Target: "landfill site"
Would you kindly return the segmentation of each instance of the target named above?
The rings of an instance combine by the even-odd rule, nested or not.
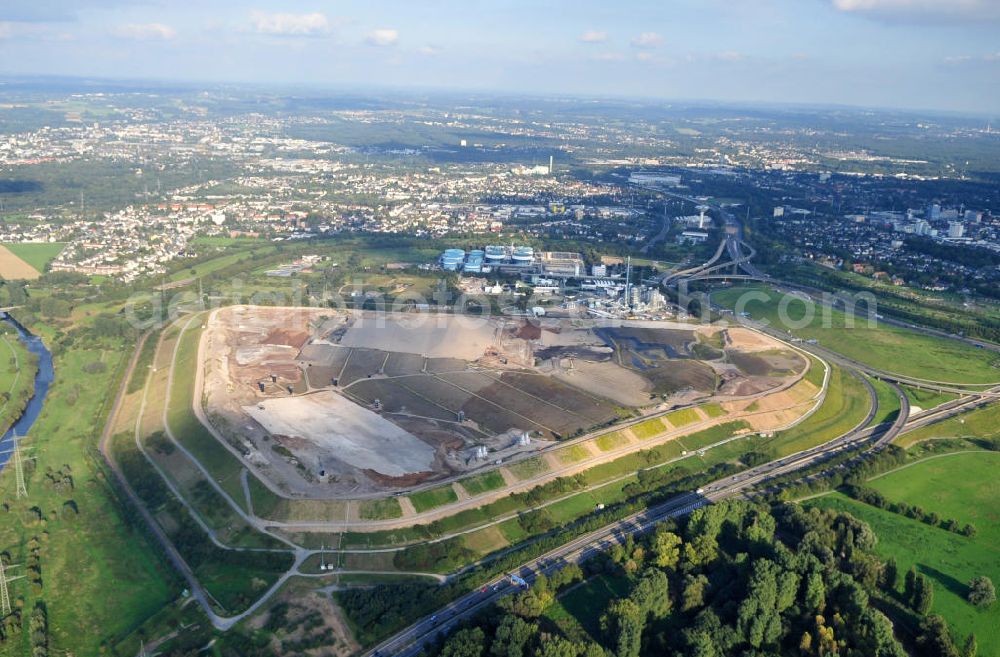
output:
[[[428,313],[384,314],[323,309],[234,306],[216,310],[208,320],[199,351],[204,379],[199,399],[214,430],[241,453],[248,465],[283,491],[294,496],[331,497],[385,493],[489,467],[640,415],[713,399],[726,400],[760,396],[798,379],[807,366],[804,358],[781,343],[741,327],[700,326],[658,321],[621,321],[610,327],[594,321],[515,317],[488,318]]]

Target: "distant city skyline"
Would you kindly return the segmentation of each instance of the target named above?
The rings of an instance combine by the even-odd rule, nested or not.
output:
[[[132,2],[128,0],[6,0],[0,7],[0,74],[135,78],[205,82],[244,82],[444,89],[448,90],[750,102],[791,103],[961,111],[991,118],[1000,113],[1000,0],[685,0],[612,3],[584,0],[542,3],[512,0],[502,2],[435,0],[423,2],[340,0],[336,2],[204,0],[198,3]]]

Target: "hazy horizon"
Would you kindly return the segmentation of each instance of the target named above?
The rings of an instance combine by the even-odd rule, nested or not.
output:
[[[614,8],[592,0],[535,5],[524,1],[460,3],[442,0],[417,5],[391,0],[366,4],[355,0],[302,2],[207,0],[195,8],[125,0],[39,1],[12,0],[0,8],[0,74],[178,82],[193,84],[250,84],[413,91],[435,91],[671,101],[943,111],[990,117],[1000,111],[1000,0],[746,0],[735,5],[718,0],[629,3]]]

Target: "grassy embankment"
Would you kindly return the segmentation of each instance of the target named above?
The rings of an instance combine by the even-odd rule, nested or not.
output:
[[[766,286],[733,287],[711,293],[713,301],[723,307],[734,308],[742,295],[750,292],[763,293],[768,300],[751,300],[742,307],[754,321],[767,320],[772,328],[790,331],[793,336],[804,340],[815,339],[822,346],[855,360],[883,370],[922,379],[958,383],[987,383],[1000,381],[1000,357],[963,343],[881,323],[869,328],[867,317],[857,313],[853,328],[848,328],[845,314],[839,310],[827,310],[815,304],[813,317],[803,328],[790,328],[779,318],[779,306],[783,295]],[[792,300],[787,307],[787,316],[795,324],[807,318],[806,304],[799,300]]]
[[[912,407],[918,407],[925,410],[931,409],[946,402],[956,399],[957,395],[925,389],[918,389],[907,386],[902,387],[909,400]]]
[[[773,458],[779,458],[826,442],[846,433],[863,421],[871,408],[868,390],[859,379],[838,367],[832,366],[832,370],[827,393],[820,408],[802,422],[787,430],[779,432],[759,444],[759,450]]]
[[[213,531],[223,544],[245,547],[279,548],[284,546],[250,528],[202,477],[200,472],[164,434],[162,420],[169,365],[176,353],[178,359],[174,377],[185,370],[179,359],[185,350],[188,333],[171,328],[167,330],[152,360],[147,383],[146,404],[138,426],[147,455],[139,451],[131,432],[118,433],[113,440],[114,455],[134,490],[167,534],[212,597],[221,613],[234,613],[249,605],[292,563],[289,554],[239,552],[216,547],[190,514],[196,513]],[[161,473],[170,480],[183,497],[179,498],[162,482]],[[179,416],[172,391],[167,417]],[[183,445],[190,445],[178,432],[174,434]],[[182,505],[185,501],[191,505],[190,511]]]
[[[241,464],[208,430],[196,417],[191,407],[191,395],[196,374],[198,346],[201,334],[200,324],[196,323],[181,333],[173,361],[173,375],[170,392],[170,403],[167,415],[167,420],[176,439],[197,458],[234,502],[245,510],[245,498],[240,481]]]
[[[208,481],[195,462],[171,441],[163,424],[163,405],[169,380],[170,366],[176,352],[178,356],[187,334],[178,342],[179,331],[169,330],[159,345],[159,349],[151,359],[144,406],[140,401],[142,412],[139,436],[147,456],[158,473],[162,473],[201,519],[212,529],[219,540],[227,546],[244,547],[285,548],[285,545],[253,529]],[[170,395],[170,413],[178,413],[184,402],[183,396],[177,397],[173,394],[179,386],[175,386]],[[175,431],[174,435],[182,445],[187,445]],[[140,354],[140,363],[147,352],[145,348]],[[126,427],[123,432],[131,434],[130,427]],[[131,381],[127,390],[131,390],[133,386]]]
[[[869,378],[868,381],[876,390],[878,405],[878,409],[876,415],[868,424],[868,426],[875,426],[882,423],[892,422],[898,417],[900,409],[900,400],[894,388],[889,384],[883,381]]]
[[[901,447],[908,448],[923,441],[963,438],[995,438],[1000,437],[1000,403],[995,403],[983,408],[966,412],[948,419],[900,435],[894,442]]]
[[[6,322],[0,325],[0,434],[4,433],[17,421],[34,392],[34,379],[38,369],[37,357],[30,353],[19,339],[14,329]]]

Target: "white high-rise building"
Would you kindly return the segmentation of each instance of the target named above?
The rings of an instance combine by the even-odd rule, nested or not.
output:
[[[963,222],[953,221],[949,223],[948,236],[950,238],[960,238],[964,237],[965,228]]]

